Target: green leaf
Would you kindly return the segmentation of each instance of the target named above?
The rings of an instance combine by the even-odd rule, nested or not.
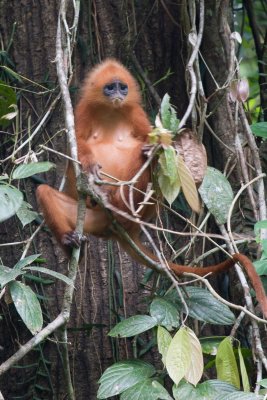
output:
[[[162,361],[164,365],[165,367],[166,365],[166,358],[169,347],[172,340],[172,337],[168,331],[164,328],[160,326],[158,326],[157,333],[157,338],[158,350],[159,352],[162,356]]]
[[[0,126],[4,127],[4,128],[10,125],[11,121],[7,119],[4,118],[5,115],[9,113],[10,109],[9,107],[13,105],[16,105],[17,101],[16,98],[16,94],[14,90],[10,87],[8,87],[6,83],[2,81],[0,81],[0,100],[1,98],[0,105]]]
[[[227,393],[236,393],[238,392],[237,388],[233,385],[228,383],[227,382],[216,379],[211,379],[213,380],[207,380],[207,381],[202,383],[201,385],[206,385],[214,390],[218,393],[222,392]]]
[[[195,182],[192,175],[190,171],[186,165],[182,157],[178,155],[177,167],[183,193],[188,203],[194,212],[200,213],[200,203],[198,194]]]
[[[255,223],[254,227],[254,231],[256,235],[258,235],[261,229],[267,229],[267,220],[261,220],[263,221],[259,221]]]
[[[235,317],[229,308],[229,307],[220,302],[207,290],[203,288],[191,286],[187,286],[186,291],[188,295],[185,299],[187,305],[189,309],[189,316],[198,320],[213,324],[220,325],[231,325],[235,322]],[[180,299],[177,295],[177,293],[174,289],[170,295],[172,301],[177,305],[179,309],[185,312],[184,307]]]
[[[199,339],[201,344],[202,350],[203,353],[206,354],[212,355],[216,355],[218,346],[225,337],[226,336],[214,336],[210,337],[204,337]]]
[[[21,206],[16,213],[16,214],[23,226],[24,227],[28,224],[30,223],[37,218],[39,214],[38,213],[31,210],[29,209],[32,208],[31,205],[26,202],[23,201],[22,205]]]
[[[249,380],[245,364],[241,348],[239,345],[238,350],[239,360],[241,376],[243,389],[244,389],[244,392],[250,392],[250,387]]]
[[[145,315],[137,315],[129,318],[120,322],[109,332],[109,336],[114,337],[131,337],[146,331],[152,328],[157,325],[157,321],[153,318],[149,316]]]
[[[99,381],[100,385],[97,395],[97,399],[105,399],[119,394],[138,383],[143,381],[155,374],[155,368],[150,364],[140,360],[134,360],[130,361],[126,361],[118,362],[113,365],[107,369],[101,377]]]
[[[250,127],[254,135],[259,137],[266,138],[267,138],[267,122],[257,122],[259,123],[252,124]]]
[[[160,154],[159,161],[160,164],[164,174],[168,177],[170,184],[173,185],[178,179],[179,181],[179,176],[177,166],[177,157],[175,149],[171,146],[167,147],[169,148],[164,149],[164,151]]]
[[[179,329],[179,330],[173,338],[168,349],[166,359],[166,368],[169,375],[172,380],[177,384],[178,384],[183,377],[187,374],[190,366],[191,355],[192,355],[188,330],[184,327]]]
[[[263,379],[258,382],[262,387],[267,388],[267,378]]]
[[[33,255],[26,257],[20,260],[15,264],[14,268],[17,269],[21,269],[26,266],[30,264],[37,259],[40,255],[41,254],[33,254]]]
[[[233,200],[233,192],[230,184],[225,176],[221,172],[214,168],[208,167],[205,174],[203,182],[199,188],[199,192],[203,201],[209,210],[215,218],[218,224],[224,224],[227,220],[228,212],[230,207]]]
[[[161,119],[163,127],[175,133],[178,131],[179,124],[179,120],[177,119],[175,110],[174,109],[170,104],[170,96],[167,94],[165,94],[162,100],[160,108]]]
[[[153,300],[150,306],[150,313],[152,317],[156,320],[157,320],[158,324],[164,326],[168,329],[170,329],[173,327],[178,327],[180,323],[179,313],[175,305],[163,298],[158,297]]]
[[[191,354],[190,363],[188,370],[184,376],[187,381],[192,384],[195,385],[198,383],[202,376],[204,368],[202,349],[199,341],[195,334],[191,329],[187,328],[187,332],[188,332],[191,350]]]
[[[218,379],[229,383],[235,386],[240,390],[240,381],[238,369],[230,337],[226,337],[219,345],[216,357],[216,365],[217,375]]]
[[[160,154],[159,159],[159,164],[160,168],[158,174],[158,183],[163,196],[168,202],[171,205],[178,195],[180,191],[181,184],[178,172],[177,161],[177,157],[175,151],[173,147],[169,147]]]
[[[14,170],[12,175],[12,179],[21,179],[29,177],[35,174],[46,172],[50,170],[51,168],[55,168],[55,164],[54,164],[50,162],[36,162],[32,163],[26,164],[21,164]]]
[[[265,259],[261,260],[260,260],[253,262],[253,264],[258,275],[260,276],[267,275],[267,260]]]
[[[213,399],[215,400],[257,400],[264,399],[264,396],[260,396],[252,393],[246,393],[238,391],[239,392],[231,393],[226,395],[224,394],[220,394]]]
[[[23,200],[23,196],[21,192],[17,189],[6,184],[0,184],[0,205],[1,203],[0,212],[0,222],[2,222],[6,220],[15,214],[18,210],[22,204]]]
[[[121,396],[120,395],[120,400],[156,400],[160,399],[165,400],[172,400],[172,398],[164,387],[160,383],[155,380],[151,379],[146,380],[138,383],[132,387],[123,392]]]
[[[179,385],[173,387],[173,394],[176,400],[186,399],[191,400],[214,400],[218,394],[223,393],[227,396],[227,393],[237,392],[237,389],[233,386],[221,381],[217,380],[209,380],[195,386],[196,387],[182,380]]]
[[[0,120],[5,120],[10,121],[16,117],[18,113],[18,108],[16,104],[11,104],[9,107],[9,112],[6,114],[2,116]],[[15,111],[10,111],[13,109]]]
[[[67,284],[73,286],[73,283],[71,279],[64,275],[53,270],[46,268],[42,267],[38,267],[30,266],[31,267],[26,267],[23,269],[28,270],[35,271],[46,274],[61,280]]]
[[[181,381],[178,386],[174,385],[173,388],[173,393],[175,400],[180,400],[184,399],[191,400],[205,400],[210,399],[210,397],[202,396],[200,392],[199,387],[195,387],[189,383],[185,382],[186,381]]]
[[[43,322],[42,312],[40,304],[35,294],[30,287],[20,282],[13,281],[9,283],[9,288],[11,296],[17,311],[25,324],[30,331],[34,335],[39,332],[42,328]]]
[[[0,265],[0,281],[1,289],[8,283],[14,280],[19,276],[25,273],[19,270],[9,268],[2,265]]]

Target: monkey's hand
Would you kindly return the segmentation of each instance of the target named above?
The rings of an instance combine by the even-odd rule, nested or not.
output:
[[[66,246],[70,248],[79,248],[83,242],[87,241],[89,239],[84,235],[82,235],[75,231],[69,231],[62,236],[61,241],[62,245]]]
[[[95,179],[100,180],[102,179],[100,173],[100,171],[102,167],[100,164],[96,163],[89,165],[88,170],[89,173],[92,174]]]
[[[143,153],[144,157],[149,158],[152,153],[153,150],[155,146],[154,144],[145,144],[142,148],[142,155]]]

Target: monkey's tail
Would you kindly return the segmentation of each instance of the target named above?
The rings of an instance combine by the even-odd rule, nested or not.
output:
[[[263,286],[261,280],[249,258],[240,253],[235,253],[228,259],[218,264],[202,268],[181,265],[170,262],[168,262],[168,266],[177,276],[181,276],[184,273],[193,273],[199,276],[204,276],[210,273],[218,274],[218,273],[229,270],[235,263],[239,262],[246,271],[256,294],[256,297],[261,307],[264,316],[267,318],[267,297]],[[162,273],[162,269],[156,256],[142,244],[138,236],[132,237],[132,239],[135,243],[136,249],[128,243],[118,239],[122,246],[136,261],[150,268],[152,268]]]

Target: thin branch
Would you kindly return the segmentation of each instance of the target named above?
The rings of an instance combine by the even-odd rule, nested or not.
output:
[[[30,136],[15,150],[13,151],[11,155],[2,160],[0,160],[0,163],[3,163],[10,159],[14,158],[17,153],[22,149],[29,143],[31,142],[31,141],[41,129],[43,129],[47,121],[55,107],[57,103],[61,96],[59,94],[53,101],[37,126]]]
[[[204,0],[200,0],[199,3],[199,31],[195,42],[194,45],[192,53],[187,65],[187,69],[189,72],[191,80],[191,84],[189,104],[185,113],[179,124],[179,128],[177,129],[181,129],[184,126],[192,111],[194,106],[197,90],[197,83],[196,76],[194,70],[194,63],[198,55],[199,50],[202,39],[204,27]]]

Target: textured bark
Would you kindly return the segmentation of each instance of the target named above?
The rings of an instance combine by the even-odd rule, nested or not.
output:
[[[92,238],[88,247],[87,259],[80,265],[69,328],[69,343],[73,380],[77,399],[96,399],[97,382],[105,368],[116,360],[133,356],[131,340],[115,340],[107,337],[108,330],[116,321],[116,314],[128,317],[146,309],[142,300],[147,291],[140,286],[144,269],[133,262],[114,245],[114,251],[107,251],[107,243]],[[117,57],[127,64],[136,74],[131,59],[133,49],[142,68],[152,83],[164,76],[169,68],[175,73],[156,88],[161,95],[167,91],[173,96],[181,115],[186,102],[184,79],[184,65],[181,28],[182,8],[165,2],[169,9],[169,14],[158,4],[149,1],[143,2],[134,9],[123,1],[106,1],[97,0],[90,2],[82,2],[82,6],[77,45],[74,56],[75,71],[72,86],[79,86],[86,72],[93,64],[107,56]],[[14,22],[16,27],[10,54],[16,71],[33,81],[56,87],[55,54],[55,39],[59,1],[21,1],[19,5],[13,0],[1,0],[0,25],[3,45],[7,47]],[[50,391],[35,389],[39,398],[59,400],[65,398],[66,392],[59,346],[55,336],[21,360],[24,369],[13,368],[0,379],[2,394],[8,399],[28,393],[28,399],[33,398],[32,386],[39,384]],[[0,327],[1,362],[5,360],[15,352],[19,343],[24,343],[31,336],[22,323],[16,322],[17,316],[12,306],[3,305],[4,318]],[[47,260],[47,267],[59,272],[67,274],[67,261],[48,231],[41,230],[28,254],[40,252]],[[35,151],[39,143],[45,142],[52,148],[65,153],[66,134],[54,135],[64,126],[61,108],[58,103],[47,126],[34,139],[32,147]],[[34,288],[47,298],[43,303],[46,324],[55,318],[61,307],[64,283],[58,282],[52,285]],[[22,127],[26,130],[30,114],[32,126],[43,113],[50,95],[38,96],[26,93],[22,103]],[[10,243],[30,236],[29,228],[22,229],[17,219],[13,218],[0,225],[0,242]],[[42,157],[57,163],[57,170],[43,176],[54,188],[59,186],[65,163],[57,156],[47,152]],[[10,268],[18,261],[23,250],[22,246],[0,247],[2,262]],[[35,193],[36,183],[29,179],[24,182],[28,201],[36,208]],[[32,364],[41,362],[43,356],[48,362],[44,376],[37,376],[35,383],[29,379],[36,376],[37,367],[26,367]],[[144,95],[149,110],[154,108],[155,102],[146,89]],[[12,149],[11,143],[1,148],[1,158],[7,157]],[[3,166],[9,172],[12,167],[11,161]],[[146,358],[156,360],[158,356],[151,353]],[[36,90],[34,86],[27,82],[26,88]],[[108,254],[112,255],[114,261],[107,262]],[[24,155],[28,149],[24,149],[18,156]],[[175,25],[169,15],[177,21]]]

